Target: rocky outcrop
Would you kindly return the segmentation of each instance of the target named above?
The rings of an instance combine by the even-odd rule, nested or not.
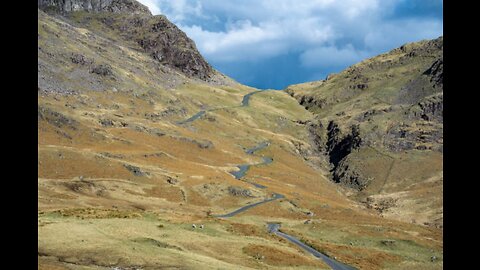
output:
[[[162,15],[153,16],[150,12],[147,7],[134,0],[38,0],[38,7],[49,13],[59,13],[68,18],[70,13],[76,11],[87,11],[89,14],[82,14],[87,21],[96,20],[100,23],[117,32],[126,40],[135,42],[149,55],[160,63],[184,74],[188,77],[197,78],[206,81],[214,81],[218,79],[214,75],[216,74],[214,70],[201,55],[197,49],[195,43],[182,31],[175,25]],[[82,56],[76,55],[71,58],[73,63],[83,64],[87,61]],[[94,13],[102,13],[102,16],[94,16]]]
[[[112,76],[113,74],[112,67],[108,64],[99,64],[101,65],[94,66],[91,70],[90,72],[101,76]]]
[[[358,125],[351,126],[351,131],[346,136],[342,136],[342,134],[337,124],[333,120],[328,124],[327,133],[328,138],[326,144],[326,151],[328,154],[330,163],[334,166],[334,170],[335,170],[340,161],[344,159],[348,155],[352,152],[352,150],[359,147],[361,143],[361,140]]]
[[[423,100],[417,104],[411,107],[408,113],[408,117],[416,119],[422,119],[427,121],[431,121],[435,120],[443,123],[443,91],[442,93],[428,97]]]
[[[241,188],[242,187],[233,186],[229,186],[228,189],[229,194],[233,195],[234,196],[251,197],[252,197],[252,194],[250,190]]]
[[[440,58],[432,64],[432,65],[429,69],[424,72],[425,75],[430,76],[430,80],[434,85],[434,87],[439,87],[443,88],[443,58]]]
[[[134,175],[140,177],[149,175],[149,173],[147,172],[145,172],[139,168],[139,167],[127,164],[124,164],[123,166]]]
[[[434,61],[426,70],[401,88],[396,98],[396,103],[401,104],[413,104],[417,103],[426,98],[434,94],[443,93],[443,57]]]
[[[137,39],[138,44],[153,58],[160,62],[172,67],[178,69],[188,76],[199,78],[203,80],[208,80],[211,76],[213,72],[213,68],[207,63],[198,51],[194,43],[186,34],[173,24],[164,16],[158,15],[149,20],[145,26],[148,31],[146,35]]]
[[[73,130],[77,130],[79,123],[75,120],[55,111],[49,108],[41,106],[39,106],[38,109],[38,120],[40,121],[42,120],[47,122],[59,128],[68,128]]]
[[[368,185],[371,179],[364,176],[364,175],[360,174],[358,170],[349,165],[348,159],[343,159],[335,168],[332,174],[334,182],[339,183],[343,185],[360,191],[365,189]]]
[[[308,128],[311,138],[313,149],[317,150],[315,153],[324,157],[320,160],[325,160],[329,163],[333,181],[355,189],[361,190],[367,186],[368,181],[352,168],[348,164],[348,157],[352,151],[359,148],[363,144],[358,124],[343,129],[334,121],[329,121],[327,127],[318,119],[309,123]]]
[[[384,147],[393,152],[405,151],[414,149],[421,150],[432,150],[443,151],[443,128],[441,124],[429,123],[417,123],[413,124],[401,123],[394,126],[388,130],[383,140]]]
[[[317,107],[321,109],[325,107],[327,103],[325,99],[316,99],[316,98],[312,96],[304,95],[305,96],[301,96],[297,97],[298,102],[308,110],[309,109],[313,107]],[[286,92],[290,94],[292,93],[288,92]]]
[[[67,182],[63,184],[63,185],[70,190],[76,193],[80,193],[90,195],[101,196],[105,196],[107,193],[107,188],[104,186],[100,184],[94,182],[83,180],[79,180],[81,181],[77,181]],[[79,178],[83,179],[83,176]]]
[[[328,76],[326,80],[290,86],[285,91],[316,116],[307,125],[311,138],[311,147],[317,151],[301,151],[306,147],[294,143],[295,148],[302,156],[315,154],[319,156],[318,160],[329,166],[332,180],[345,186],[368,192],[378,192],[377,186],[385,184],[379,182],[391,169],[394,160],[400,156],[404,157],[427,156],[438,157],[438,152],[443,152],[443,36],[433,40],[427,40],[406,44],[387,53],[376,56],[356,64],[333,76]],[[374,189],[366,189],[371,184]]]
[[[166,109],[162,111],[157,113],[158,112],[146,113],[144,114],[145,118],[151,121],[156,122],[162,120],[162,119],[174,116],[179,116],[183,117],[187,115],[187,110],[183,107],[179,108],[173,107],[167,107]]]
[[[379,115],[391,112],[394,108],[391,106],[389,106],[389,107],[381,109],[371,109],[364,112],[355,118],[356,121],[360,122],[369,121],[371,120],[373,116]]]
[[[426,56],[434,54],[438,52],[439,51],[443,51],[443,36],[440,37],[435,39],[423,41],[424,42],[412,43],[406,44],[397,49],[393,50],[394,51],[399,50],[405,53],[405,57],[409,57],[411,58],[417,56]]]
[[[134,0],[38,0],[38,7],[44,10],[56,11],[62,13],[78,11],[97,12],[107,12],[136,14],[151,15],[151,14],[148,8],[140,3]]]

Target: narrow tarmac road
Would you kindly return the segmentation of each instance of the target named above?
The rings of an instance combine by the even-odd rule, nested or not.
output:
[[[272,197],[273,198],[266,199],[260,202],[254,203],[240,208],[234,211],[227,214],[221,215],[214,215],[214,217],[222,218],[231,217],[232,217],[253,207],[255,207],[261,204],[262,204],[278,199],[284,198],[285,196],[281,194],[275,193],[274,193]]]
[[[267,224],[269,232],[279,236],[286,239],[291,242],[318,258],[321,259],[334,270],[356,270],[356,268],[346,265],[331,258],[323,254],[309,246],[305,244],[296,238],[292,236],[285,233],[279,231],[280,224],[276,223]]]
[[[269,232],[284,238],[310,253],[314,256],[322,260],[334,270],[355,270],[357,269],[330,258],[309,246],[292,236],[279,231],[280,224],[274,223],[268,223],[268,228]],[[232,217],[249,209],[265,203],[286,197],[282,194],[274,193],[272,197],[259,202],[247,205],[227,214],[219,215],[213,215],[214,217],[221,218],[227,218]],[[229,172],[237,179],[241,179],[247,172],[251,166],[268,165],[274,161],[271,157],[262,157],[264,162],[257,164],[250,164],[238,165],[239,171]],[[192,122],[204,115],[208,111],[212,111],[225,108],[216,108],[218,109],[204,110],[200,111],[191,117],[185,120],[177,122],[177,124],[183,124]],[[267,141],[245,151],[247,154],[252,155],[256,152],[269,146],[270,142]],[[241,107],[249,106],[249,100],[252,95],[266,90],[258,91],[251,92],[245,95],[242,100]],[[251,184],[260,188],[266,188],[265,186],[249,182]]]

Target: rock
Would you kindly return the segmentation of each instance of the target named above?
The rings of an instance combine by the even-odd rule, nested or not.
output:
[[[178,180],[170,177],[167,177],[167,183],[174,185],[176,185],[178,182]]]
[[[398,124],[393,126],[389,129],[384,137],[383,142],[384,146],[391,151],[398,152],[415,149],[420,150],[433,150],[440,151],[441,147],[443,144],[443,125],[440,123],[432,123],[434,124],[428,123],[418,123],[414,125],[410,124],[411,125],[403,124],[405,125]]]
[[[443,58],[440,58],[433,63],[429,69],[424,72],[424,74],[430,77],[430,82],[434,83],[434,87],[444,88],[443,87]]]
[[[166,135],[167,134],[163,131],[157,128],[155,128],[150,130],[149,129],[149,133],[153,134],[159,137]]]
[[[393,107],[389,107],[381,110],[375,109],[368,110],[362,113],[358,116],[356,118],[357,121],[362,122],[366,120],[370,120],[372,116],[379,115],[390,112],[393,110]]]
[[[366,204],[367,208],[374,209],[382,213],[392,207],[396,206],[397,199],[389,198],[375,199],[371,197],[367,197],[367,201]]]
[[[228,191],[231,195],[235,196],[252,197],[251,191],[247,189],[244,189],[240,187],[234,186],[230,186],[228,187]]]
[[[205,60],[198,51],[195,44],[186,34],[173,24],[163,15],[155,16],[151,19],[150,35],[140,37],[137,41],[140,46],[154,59],[168,66],[178,70],[190,77],[195,77],[207,81],[213,76],[214,70]]]
[[[381,244],[385,245],[386,246],[394,246],[396,242],[397,241],[393,240],[387,239],[389,240],[381,240]]]
[[[298,102],[308,110],[309,108],[313,107],[324,108],[327,104],[327,103],[326,99],[318,99],[312,96],[309,96],[305,95],[297,98]]]
[[[341,160],[351,153],[352,150],[358,148],[361,143],[361,139],[358,125],[354,125],[350,127],[351,131],[344,136],[343,137],[338,125],[334,121],[330,121],[327,130],[327,138],[326,146],[329,157],[330,163],[332,163],[335,168]]]
[[[63,185],[72,191],[77,193],[90,194],[94,194],[98,196],[103,196],[107,193],[107,189],[104,185],[98,184],[94,182],[87,181],[83,179],[84,180],[78,181],[67,182],[63,184]]]
[[[92,68],[90,72],[96,74],[103,76],[111,76],[113,75],[112,68],[109,64],[101,64]]]
[[[184,116],[187,114],[187,110],[183,107],[179,108],[173,107],[167,107],[166,109],[158,113],[146,113],[144,114],[145,118],[155,122],[161,120],[161,119],[173,116]]]
[[[99,119],[99,123],[104,127],[113,127],[115,126],[115,122],[113,120],[109,119]]]
[[[148,173],[143,171],[138,167],[132,165],[126,164],[122,165],[128,170],[134,174],[136,176],[144,176],[148,175]]]
[[[138,2],[134,0],[38,0],[38,7],[43,10],[64,13],[76,11],[99,12],[126,13],[130,14],[134,14],[151,15],[151,13],[147,7]]]
[[[427,97],[417,104],[411,107],[408,113],[410,118],[417,119],[422,119],[428,121],[433,121],[435,120],[443,123],[443,93],[444,92]]]
[[[340,183],[345,186],[361,191],[365,189],[371,181],[372,179],[364,176],[355,168],[349,164],[348,160],[342,160],[335,168],[333,171],[333,182]]]
[[[363,90],[368,88],[368,84],[360,83],[361,84],[351,85],[348,87],[351,89],[358,89]]]
[[[41,106],[39,106],[38,109],[38,121],[42,120],[47,122],[59,128],[65,128],[63,127],[69,128],[73,130],[77,129],[79,123],[75,120],[53,110],[49,108]]]
[[[72,62],[72,63],[82,65],[88,65],[93,64],[94,61],[85,57],[84,55],[75,53],[72,53],[71,57],[70,58]]]

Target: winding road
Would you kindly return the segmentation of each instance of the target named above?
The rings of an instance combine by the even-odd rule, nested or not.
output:
[[[269,91],[267,90],[263,90],[259,91],[255,91],[247,94],[243,97],[242,102],[242,107],[250,106],[249,105],[249,101],[251,96],[257,93],[264,91]]]
[[[321,259],[334,270],[356,270],[356,268],[346,265],[331,258],[321,253],[292,236],[285,233],[279,231],[280,224],[276,223],[267,223],[268,231],[285,239],[286,239],[296,245],[318,258]]]
[[[269,90],[261,90],[257,91],[251,92],[242,97],[244,98],[242,100],[241,106],[223,107],[210,109],[206,110],[202,110],[196,113],[196,114],[185,120],[179,121],[175,123],[179,124],[183,124],[192,122],[198,119],[204,115],[209,111],[213,111],[223,109],[232,108],[245,107],[249,106],[249,101],[251,96],[254,94],[265,91],[271,91]]]
[[[192,122],[204,115],[207,112],[204,110],[202,110],[191,117],[185,120],[177,122],[177,124],[184,124],[190,122]]]
[[[244,177],[247,172],[250,168],[252,166],[267,165],[273,162],[273,159],[270,157],[262,157],[263,161],[263,162],[255,164],[246,164],[238,165],[237,168],[241,169],[238,171],[234,171],[230,172],[236,179],[240,179]],[[269,146],[271,144],[268,142],[263,142],[259,144],[259,145],[252,148],[246,150],[245,152],[250,155],[252,155],[257,151],[261,150]]]
[[[266,203],[277,199],[284,198],[286,197],[282,194],[274,193],[272,197],[273,198],[266,199],[260,202],[254,203],[240,208],[234,211],[227,214],[221,215],[214,215],[214,217],[223,218],[232,217],[251,208],[258,206],[258,205]]]
[[[269,232],[288,240],[289,241],[303,249],[317,258],[322,260],[334,270],[356,270],[356,268],[346,265],[331,258],[323,254],[290,235],[279,231],[280,224],[276,223],[268,223],[267,226]],[[273,193],[272,197],[259,202],[249,204],[229,213],[221,215],[213,215],[213,217],[222,218],[227,218],[232,217],[249,209],[265,203],[267,203],[278,199],[285,198],[285,196],[277,193]],[[263,162],[255,164],[246,164],[238,165],[239,171],[230,172],[235,178],[239,180],[244,177],[251,166],[268,165],[274,161],[271,157],[263,157]],[[222,108],[216,108],[218,109],[202,110],[191,117],[185,120],[177,122],[177,124],[183,124],[192,122],[204,115],[207,111],[211,111],[220,109]],[[269,146],[270,142],[266,141],[245,151],[247,154],[252,155],[257,151],[261,150]],[[255,94],[266,90],[261,90],[248,93],[243,98],[241,107],[249,106],[250,97]],[[247,182],[259,188],[266,188],[265,186],[251,182]]]

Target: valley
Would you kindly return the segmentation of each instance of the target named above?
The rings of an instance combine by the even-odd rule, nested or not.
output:
[[[443,269],[443,174],[439,114],[425,108],[437,108],[444,91],[427,89],[422,95],[402,95],[402,103],[391,102],[393,95],[382,92],[383,86],[373,93],[362,92],[360,99],[346,90],[337,98],[338,80],[326,90],[316,85],[331,83],[315,82],[290,87],[283,91],[258,89],[240,84],[212,68],[197,51],[193,42],[163,16],[154,16],[142,5],[132,0],[105,1],[106,10],[72,10],[53,1],[40,1],[38,15],[38,268],[46,269],[332,269],[332,263],[350,269]],[[419,63],[414,60],[419,70],[431,65],[430,60]],[[320,100],[336,100],[340,101],[319,108]],[[361,124],[356,131],[352,119],[361,119]],[[394,125],[400,118],[405,124]]]

